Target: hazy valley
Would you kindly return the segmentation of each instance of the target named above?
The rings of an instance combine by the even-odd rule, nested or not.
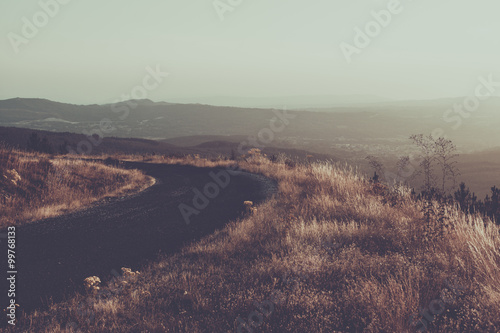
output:
[[[500,120],[500,98],[492,98],[481,104],[479,109],[464,119],[459,113],[449,113],[455,104],[461,103],[463,99],[447,99],[443,100],[370,103],[360,106],[313,109],[304,111],[281,109],[253,109],[192,104],[174,104],[163,102],[156,103],[148,100],[132,101],[108,105],[73,105],[38,99],[15,99],[0,101],[0,126],[26,128],[46,131],[80,133],[80,139],[58,137],[53,144],[57,148],[66,140],[70,149],[77,153],[78,143],[83,140],[91,143],[81,147],[84,153],[111,152],[113,148],[119,150],[135,148],[129,152],[160,153],[188,153],[215,156],[219,154],[230,155],[232,151],[240,156],[252,148],[259,148],[270,155],[282,152],[299,159],[311,155],[316,159],[346,162],[366,173],[373,172],[365,158],[370,155],[380,158],[389,169],[394,168],[399,157],[412,154],[416,151],[408,137],[413,134],[432,134],[449,138],[457,145],[459,155],[459,169],[463,170],[458,180],[466,182],[475,193],[482,197],[490,191],[490,187],[500,184],[500,132],[496,127]],[[281,131],[273,131],[272,136],[259,137],[259,132],[270,127],[270,120],[280,116],[288,122]],[[141,138],[147,141],[133,139],[134,144],[130,145],[125,141],[110,138]],[[25,136],[13,141],[14,146],[27,140]],[[101,138],[107,143],[101,146]],[[93,134],[94,140],[88,140]]]

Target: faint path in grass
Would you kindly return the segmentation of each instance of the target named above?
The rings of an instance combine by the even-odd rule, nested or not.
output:
[[[135,270],[157,257],[158,253],[172,253],[178,250],[185,244],[210,233],[223,226],[229,221],[238,217],[244,210],[243,201],[248,200],[258,203],[268,198],[278,189],[276,183],[262,176],[243,172],[236,176],[232,176],[229,185],[215,198],[210,200],[209,205],[197,215],[193,216],[191,224],[187,226],[177,206],[182,202],[192,206],[194,187],[202,191],[205,185],[213,180],[209,175],[210,171],[218,171],[223,169],[200,168],[189,166],[125,162],[124,167],[140,169],[156,179],[156,184],[141,193],[128,197],[107,199],[100,204],[85,210],[58,217],[47,219],[17,228],[17,263],[18,275],[16,300],[23,310],[28,311],[45,307],[51,300],[57,302],[73,295],[75,291],[81,291],[85,277],[95,275],[106,281],[111,277],[112,270],[119,271],[121,267],[130,267]],[[5,242],[1,242],[2,264],[7,254]],[[2,297],[2,307],[7,308],[7,297]],[[5,279],[3,279],[1,290],[8,290]]]

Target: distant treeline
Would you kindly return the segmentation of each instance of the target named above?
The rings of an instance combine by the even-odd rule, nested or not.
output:
[[[454,191],[453,199],[459,204],[461,209],[465,212],[476,213],[480,213],[483,215],[495,220],[496,222],[500,224],[500,189],[495,186],[491,187],[491,193],[487,195],[484,200],[479,200],[475,194],[470,191],[466,184],[462,182],[459,186],[459,188],[455,193]]]

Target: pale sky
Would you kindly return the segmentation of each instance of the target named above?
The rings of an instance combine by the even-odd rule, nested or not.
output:
[[[43,14],[40,3],[51,3],[58,0],[4,0],[0,6],[0,99],[19,97],[34,97],[79,104],[105,103],[112,102],[142,83],[147,74],[146,67],[159,67],[169,74],[158,87],[149,91],[147,98],[157,101],[167,101],[171,98],[190,98],[212,96],[262,97],[305,95],[375,95],[397,99],[428,99],[471,95],[477,83],[477,77],[492,74],[500,81],[500,2],[496,0],[400,0],[399,14],[391,14],[390,22],[371,38],[370,44],[353,55],[350,65],[346,60],[340,46],[342,42],[354,45],[355,26],[365,30],[365,25],[375,20],[370,12],[386,10],[391,0],[241,0],[220,0],[219,3],[234,3],[221,21],[212,0],[65,0],[51,16]],[[21,42],[27,19],[30,25],[39,22],[38,32]],[[18,54],[10,41],[14,38],[18,43]]]

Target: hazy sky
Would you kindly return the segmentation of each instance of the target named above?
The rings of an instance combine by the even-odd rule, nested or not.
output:
[[[53,17],[42,13],[41,3],[50,3],[58,0],[4,0],[0,6],[1,51],[0,56],[0,99],[16,97],[39,97],[79,104],[112,102],[143,83],[147,67],[159,67],[170,75],[157,87],[148,91],[148,98],[156,100],[205,96],[237,96],[260,97],[300,95],[340,95],[367,94],[399,99],[413,99],[463,96],[473,93],[478,77],[492,73],[500,82],[500,2],[496,0],[401,0],[390,20],[380,31],[373,30],[370,44],[353,55],[351,64],[347,62],[340,46],[343,41],[354,46],[355,27],[362,29],[374,19],[371,12],[387,9],[391,0],[352,1],[344,0],[245,0],[220,0],[219,5],[230,4],[232,10],[219,15],[212,0],[72,0],[57,9],[49,5]],[[25,27],[36,23],[40,26],[36,34]],[[18,54],[14,51],[12,39],[18,44]]]

